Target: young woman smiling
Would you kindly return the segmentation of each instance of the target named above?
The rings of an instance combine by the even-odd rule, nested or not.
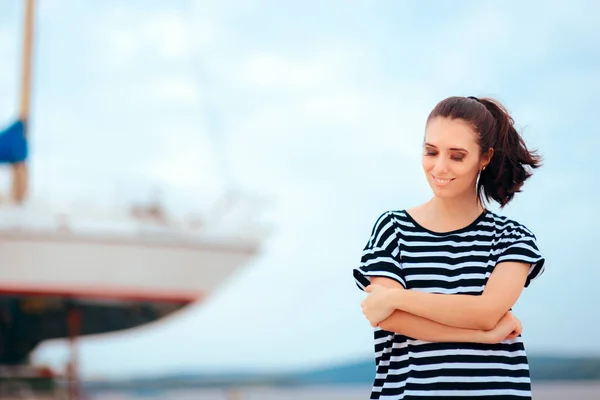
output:
[[[425,176],[433,192],[433,197],[425,203],[410,209],[387,211],[377,219],[362,254],[360,266],[353,271],[358,287],[369,293],[362,305],[364,315],[375,329],[376,375],[370,399],[418,399],[438,397],[448,399],[531,399],[529,367],[521,335],[521,324],[510,311],[524,288],[543,272],[545,260],[538,249],[535,235],[523,224],[488,210],[485,205],[491,200],[503,207],[510,202],[540,162],[539,156],[528,150],[507,110],[492,98],[450,97],[437,104],[427,119],[422,161]]]

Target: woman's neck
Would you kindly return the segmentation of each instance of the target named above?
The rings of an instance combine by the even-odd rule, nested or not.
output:
[[[481,214],[485,209],[479,200],[476,195],[463,198],[445,198],[433,197],[428,203],[429,212],[440,217],[447,218],[452,220],[461,219],[470,220],[475,218]]]

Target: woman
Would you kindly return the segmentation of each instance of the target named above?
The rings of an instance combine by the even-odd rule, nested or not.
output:
[[[513,125],[513,121],[504,107],[494,100],[471,97],[451,97],[439,102],[427,119],[422,164],[427,180],[434,194],[430,201],[411,209],[385,212],[377,220],[362,255],[360,267],[353,271],[357,284],[369,294],[362,304],[364,314],[375,329],[376,377],[370,399],[417,399],[441,397],[447,399],[531,399],[528,362],[520,335],[522,324],[509,312],[521,293],[544,269],[544,259],[539,252],[534,234],[523,225],[486,209],[484,204],[492,200],[505,207],[531,175],[531,169],[540,166],[540,158],[528,149]]]

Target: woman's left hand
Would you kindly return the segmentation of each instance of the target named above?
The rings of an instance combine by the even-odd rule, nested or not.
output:
[[[390,296],[393,290],[377,284],[373,284],[366,287],[364,291],[370,293],[365,300],[361,303],[362,311],[371,324],[372,327],[376,327],[380,322],[384,320],[393,313],[394,309],[391,303]]]

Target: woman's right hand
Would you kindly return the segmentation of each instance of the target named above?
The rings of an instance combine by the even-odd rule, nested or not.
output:
[[[511,340],[517,337],[521,334],[522,330],[522,324],[511,312],[507,312],[503,318],[499,321],[495,328],[491,330],[486,332],[486,342],[493,344],[499,343],[505,340]]]

